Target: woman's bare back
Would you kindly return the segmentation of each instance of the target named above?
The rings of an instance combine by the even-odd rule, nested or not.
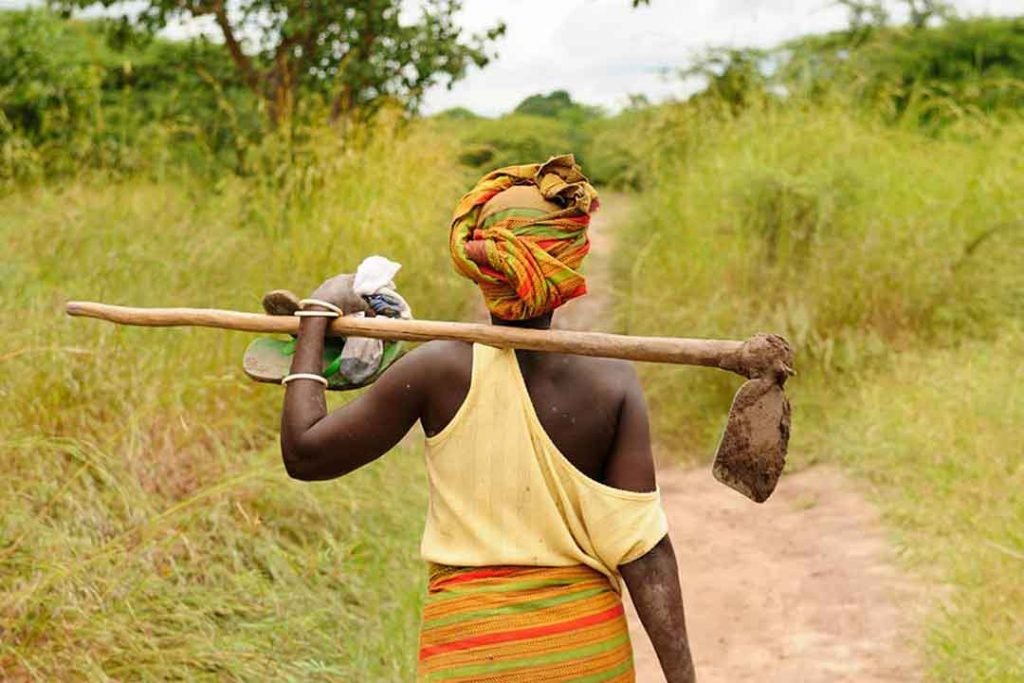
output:
[[[629,430],[630,411],[624,411],[627,395],[636,382],[635,372],[628,362],[563,354],[517,351],[520,371],[537,416],[548,435],[564,456],[580,471],[595,480],[636,490],[651,490],[651,484],[630,476],[626,482],[612,481],[615,461],[614,454],[620,427]],[[437,434],[453,419],[469,392],[472,373],[473,353],[471,345],[460,342],[430,342],[416,351],[418,355],[428,354],[438,373],[421,414],[421,422],[428,437]],[[646,415],[642,426],[646,430]]]

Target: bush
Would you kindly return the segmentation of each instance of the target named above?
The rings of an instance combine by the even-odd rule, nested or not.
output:
[[[570,132],[565,123],[556,118],[520,115],[510,115],[495,119],[480,118],[469,120],[439,120],[440,126],[458,135],[464,145],[459,157],[462,163],[481,173],[505,166],[543,161],[552,156],[576,151]]]
[[[127,173],[176,163],[199,169],[237,169],[243,164],[245,148],[262,134],[262,118],[250,93],[239,83],[221,48],[202,41],[176,42],[149,39],[133,33],[112,33],[113,28],[102,22],[66,20],[44,10],[32,9],[0,13],[0,150],[0,183],[8,185],[49,176],[68,176],[88,168]]]
[[[842,32],[799,39],[783,47],[782,51],[789,59],[777,78],[790,92],[838,95],[854,107],[868,107],[882,113],[891,121],[901,121],[909,125],[939,128],[968,116],[1004,116],[1024,109],[1024,18],[1002,18],[986,17],[950,21],[938,26],[922,28],[902,27],[885,27],[872,30],[864,36]]]
[[[656,131],[657,108],[646,107],[629,109],[618,115],[589,121],[585,128],[586,137],[582,155],[586,162],[586,171],[594,182],[611,188],[623,190],[642,190],[650,179],[651,161],[659,143],[650,135]]]

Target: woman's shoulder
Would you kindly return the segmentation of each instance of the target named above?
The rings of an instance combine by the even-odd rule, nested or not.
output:
[[[446,340],[432,340],[418,346],[408,355],[419,357],[440,363],[457,362],[472,357],[473,345],[466,342]]]
[[[434,340],[420,345],[407,354],[403,360],[417,373],[438,381],[451,381],[463,377],[468,380],[472,372],[473,344],[458,341]]]
[[[597,386],[606,388],[613,394],[619,394],[639,381],[634,364],[626,360],[596,357],[574,356],[571,363],[566,364],[566,369],[578,377],[584,378],[587,382]]]

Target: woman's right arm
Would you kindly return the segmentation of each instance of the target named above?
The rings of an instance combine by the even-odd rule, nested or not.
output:
[[[692,683],[697,681],[687,636],[683,603],[675,554],[670,540],[667,535],[650,551],[638,560],[619,567],[635,608],[656,652],[667,682],[672,683]]]
[[[669,536],[665,537],[641,558],[618,567],[638,614],[657,654],[668,683],[693,683],[696,679],[688,642],[682,596],[675,554]],[[620,409],[614,447],[606,469],[606,483],[614,487],[635,491],[652,491],[656,489],[655,470],[651,448],[648,413],[640,382],[630,365],[622,383],[627,388]]]

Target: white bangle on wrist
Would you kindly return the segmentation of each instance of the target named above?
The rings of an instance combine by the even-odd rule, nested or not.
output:
[[[318,317],[335,319],[341,316],[334,311],[298,310],[293,315],[300,318],[311,317]]]
[[[319,375],[311,373],[296,373],[285,376],[281,381],[281,385],[286,385],[292,381],[301,379],[317,381],[322,384],[325,388],[329,387],[329,383],[327,379]]]
[[[334,312],[339,317],[344,315],[344,311],[336,305],[323,300],[312,298],[307,298],[300,301],[299,304],[300,308],[304,309],[308,306],[313,305],[320,306]]]

